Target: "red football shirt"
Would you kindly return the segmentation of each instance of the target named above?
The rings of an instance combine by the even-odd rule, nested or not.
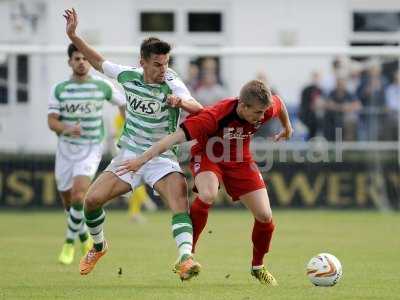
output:
[[[238,104],[238,98],[231,98],[223,99],[213,106],[207,107],[194,116],[190,116],[179,126],[184,130],[187,140],[197,140],[197,144],[194,145],[191,150],[193,156],[201,154],[207,154],[208,158],[215,162],[231,162],[252,161],[250,149],[250,138],[258,129],[263,124],[272,118],[279,116],[282,107],[282,103],[279,96],[272,96],[272,104],[266,111],[262,120],[256,124],[252,124],[239,117],[236,111]]]

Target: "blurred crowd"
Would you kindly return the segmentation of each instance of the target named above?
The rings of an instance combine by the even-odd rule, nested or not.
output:
[[[299,119],[306,126],[308,133],[306,139],[310,139],[318,135],[324,136],[327,140],[332,141],[340,139],[347,141],[354,141],[398,140],[399,111],[400,107],[400,71],[393,72],[389,79],[383,75],[381,65],[375,61],[363,65],[354,61],[346,64],[338,58],[333,61],[331,73],[323,76],[317,71],[312,73],[310,83],[304,87],[301,93],[301,100],[298,112]]]
[[[350,141],[398,140],[398,129],[400,105],[400,74],[399,70],[383,75],[381,64],[377,61],[370,61],[362,63],[352,60],[347,61],[341,58],[334,58],[330,72],[326,74],[316,71],[312,72],[310,82],[302,89],[299,104],[293,115],[304,130],[304,135],[303,139],[308,140],[317,136],[322,136],[329,141],[341,140]],[[218,100],[230,95],[220,77],[219,58],[211,57],[204,57],[190,62],[187,74],[186,83],[195,98],[204,105],[212,105]],[[269,85],[265,72],[256,73],[254,77]],[[257,133],[261,135],[268,134],[275,129],[267,128]],[[279,94],[272,85],[271,89],[274,94]]]
[[[228,91],[224,87],[220,78],[219,63],[218,59],[213,57],[205,57],[194,60],[189,63],[188,75],[185,83],[190,90],[195,99],[202,103],[204,106],[208,106],[214,104],[217,100],[228,97],[229,95]]]

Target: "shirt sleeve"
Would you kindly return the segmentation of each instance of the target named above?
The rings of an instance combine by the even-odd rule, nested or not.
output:
[[[110,82],[106,80],[104,80],[104,81],[109,88],[110,90],[109,97],[108,95],[107,100],[111,103],[115,105],[122,106],[126,104],[126,99],[124,94],[119,90]]]
[[[118,106],[122,106],[126,105],[126,99],[125,94],[120,91],[114,87],[113,86],[112,92],[112,96],[110,100],[110,102]]]
[[[276,95],[274,95],[272,99],[273,101],[273,117],[278,117],[280,114],[282,110],[282,101],[280,97]]]
[[[187,140],[199,140],[204,137],[209,136],[216,132],[218,128],[218,123],[216,118],[213,113],[209,110],[204,110],[193,116],[189,116],[185,121],[180,124],[180,126],[184,132]]]
[[[52,87],[51,92],[48,103],[48,114],[53,114],[51,113],[60,114],[60,103],[55,94],[56,92],[56,85]]]
[[[168,69],[165,76],[165,81],[172,91],[173,94],[184,100],[188,100],[193,99],[193,97],[184,83],[172,69]]]
[[[102,65],[103,72],[107,77],[118,80],[117,79],[119,74],[124,71],[131,70],[132,68],[132,67],[115,64],[109,61],[104,61]]]

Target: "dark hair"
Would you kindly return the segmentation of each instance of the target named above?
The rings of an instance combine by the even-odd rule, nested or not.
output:
[[[266,105],[270,105],[272,96],[270,88],[265,85],[262,81],[258,80],[252,80],[244,85],[241,89],[240,94],[240,101],[248,105],[252,104],[256,101],[258,101],[263,104]]]
[[[74,52],[79,52],[78,48],[73,44],[71,44],[73,43],[69,44],[67,52],[68,53],[68,57],[71,59]]]
[[[150,58],[151,54],[158,54],[156,55],[163,54],[167,54],[170,52],[171,48],[170,44],[159,39],[154,37],[150,37],[142,41],[141,48],[141,56],[145,59],[146,59]]]
[[[341,67],[342,63],[340,58],[338,57],[336,57],[332,62],[332,67],[333,69],[337,69]]]

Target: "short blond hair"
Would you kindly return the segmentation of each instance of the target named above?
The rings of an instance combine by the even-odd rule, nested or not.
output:
[[[241,101],[246,104],[252,104],[255,102],[253,101],[258,101],[263,104],[268,106],[271,102],[272,94],[270,88],[263,83],[262,81],[258,80],[252,80],[247,83],[242,87],[240,92],[240,96],[239,96]]]

